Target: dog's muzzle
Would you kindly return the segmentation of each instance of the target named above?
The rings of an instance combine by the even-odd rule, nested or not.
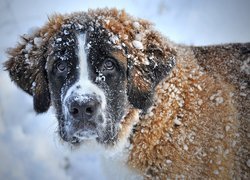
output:
[[[70,96],[66,99],[65,108],[66,108],[68,113],[67,114],[66,121],[69,125],[64,130],[67,135],[64,139],[67,141],[71,141],[73,144],[75,139],[76,143],[78,141],[90,139],[96,139],[98,135],[98,127],[103,123],[102,110],[101,108],[102,102],[101,98],[98,95],[94,94],[90,94],[80,95],[76,93],[76,94]]]
[[[91,95],[92,94],[88,94],[84,95],[74,95],[68,98],[66,105],[70,116],[71,116],[72,121],[76,122],[83,125],[89,124],[93,124],[95,126],[99,124],[97,123],[102,123],[102,120],[100,119],[101,113],[101,106],[102,102],[100,97],[95,94]]]

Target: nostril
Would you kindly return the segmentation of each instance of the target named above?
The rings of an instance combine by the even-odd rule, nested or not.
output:
[[[73,115],[77,115],[79,112],[78,108],[72,108],[71,112]]]
[[[94,112],[93,108],[92,107],[88,107],[85,109],[85,113],[88,115],[92,115]]]

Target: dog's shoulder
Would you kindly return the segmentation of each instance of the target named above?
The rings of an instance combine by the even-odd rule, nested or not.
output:
[[[247,99],[245,95],[249,95],[249,75],[247,71],[249,67],[246,63],[249,59],[249,44],[232,44],[230,45],[205,47],[199,47],[177,46],[176,66],[170,75],[163,81],[159,85],[156,89],[155,101],[153,106],[146,115],[142,117],[140,122],[136,129],[132,143],[137,145],[132,149],[129,161],[132,166],[138,166],[149,176],[158,176],[162,178],[171,177],[200,177],[202,173],[204,177],[225,178],[236,176],[241,172],[248,172],[245,165],[249,151],[249,143],[247,139],[249,111],[245,109],[249,104],[249,98]],[[132,160],[138,157],[136,162]],[[242,176],[248,175],[243,173]]]

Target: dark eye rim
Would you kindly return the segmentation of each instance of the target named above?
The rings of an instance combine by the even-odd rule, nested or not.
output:
[[[110,58],[106,58],[104,62],[104,66],[105,70],[107,70],[111,71],[115,69],[116,68],[116,64],[114,59],[109,57]]]
[[[67,63],[63,61],[61,61],[56,64],[56,68],[58,72],[63,72],[67,71]]]

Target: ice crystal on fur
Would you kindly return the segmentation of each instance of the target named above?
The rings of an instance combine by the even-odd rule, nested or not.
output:
[[[34,40],[34,45],[39,48],[42,44],[43,40],[41,37],[35,37]]]
[[[30,53],[31,49],[32,51],[33,45],[29,43],[27,45],[26,43],[25,52]]]
[[[244,62],[243,60],[243,65],[241,67],[241,71],[243,71],[247,74],[250,75],[250,58],[246,59]]]
[[[133,46],[137,49],[143,49],[143,44],[139,41],[135,40],[133,41],[132,42]]]

